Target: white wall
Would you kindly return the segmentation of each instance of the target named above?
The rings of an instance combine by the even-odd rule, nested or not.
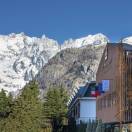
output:
[[[84,99],[85,100],[81,99],[80,102],[80,119],[78,119],[86,122],[90,120],[88,119],[96,119],[96,99],[86,99],[88,100]]]

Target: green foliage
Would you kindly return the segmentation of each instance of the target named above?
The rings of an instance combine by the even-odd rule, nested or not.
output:
[[[87,124],[86,132],[91,132],[91,130],[92,124],[90,119]]]
[[[87,123],[86,125],[86,123],[80,122],[80,125],[77,126],[77,132],[86,132]]]
[[[22,91],[20,96],[15,100],[13,105],[12,108],[12,113],[10,113],[9,117],[5,119],[0,122],[0,132],[40,132],[40,128],[41,114],[42,106],[41,108],[41,103],[38,97],[39,93],[39,91],[38,86],[36,82],[30,82],[30,83],[26,85]]]
[[[76,122],[75,118],[71,117],[69,117],[68,122],[68,131],[71,132],[76,132],[77,130]]]
[[[119,127],[115,127],[114,130],[114,132],[120,132],[120,131]]]
[[[95,132],[96,130],[97,125],[97,121],[93,120],[92,119],[92,123],[91,120],[89,120],[87,124],[86,132]]]
[[[9,93],[9,95],[8,97],[3,89],[2,89],[0,93],[0,118],[4,118],[8,116],[8,115],[11,111],[12,97]]]
[[[105,128],[101,120],[99,120],[98,123],[96,130],[96,132],[105,132]]]
[[[92,128],[91,132],[95,132],[97,127],[97,120],[93,120],[92,123]]]
[[[62,124],[63,126],[65,119],[66,121],[66,115],[68,110],[67,105],[68,97],[67,92],[64,88],[60,87],[53,87],[55,88],[51,88],[49,89],[45,98],[44,107],[43,111],[44,115],[47,119],[50,119],[52,126],[53,130],[57,131],[58,132],[62,130]]]

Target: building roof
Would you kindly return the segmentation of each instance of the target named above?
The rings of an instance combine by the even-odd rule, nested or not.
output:
[[[125,50],[132,51],[132,44],[124,44],[123,42],[123,49]]]
[[[97,82],[93,81],[89,83],[88,82],[85,86],[81,86],[73,98],[69,105],[70,106],[75,102],[77,98],[88,97],[92,97],[90,95],[91,91],[90,86],[94,84],[95,85],[97,84],[95,83]]]
[[[108,45],[110,45],[117,46],[122,45],[122,46],[124,50],[128,50],[131,51],[132,49],[132,44],[124,43],[108,43]]]
[[[84,97],[85,94],[87,90],[87,87],[85,86],[81,86],[83,87],[79,87],[81,88],[79,89],[77,94],[75,95],[79,97]]]

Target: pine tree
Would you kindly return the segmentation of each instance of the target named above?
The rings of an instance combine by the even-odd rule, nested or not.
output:
[[[53,130],[57,132],[58,132],[62,130],[62,126],[65,119],[66,119],[67,109],[68,111],[67,104],[68,98],[67,93],[65,89],[61,87],[53,87],[55,88],[51,88],[49,89],[45,98],[44,109],[44,114],[47,119],[50,119],[52,126]]]
[[[3,89],[2,89],[0,93],[0,118],[4,118],[8,116],[11,111],[12,95],[11,97],[10,93],[8,97]]]
[[[26,85],[22,91],[21,95],[16,99],[13,106],[12,107],[12,112],[7,119],[5,119],[1,124],[4,126],[1,128],[1,132],[40,132],[40,128],[41,114],[42,106],[41,108],[41,103],[38,97],[39,93],[39,91],[38,86],[36,82],[30,82],[30,83]]]

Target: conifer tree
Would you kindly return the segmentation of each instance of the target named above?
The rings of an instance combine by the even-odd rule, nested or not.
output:
[[[12,107],[12,112],[7,119],[6,119],[0,124],[4,126],[2,127],[1,127],[0,131],[3,132],[40,132],[40,127],[41,115],[41,111],[42,109],[40,101],[38,97],[39,93],[39,91],[38,86],[36,82],[32,81],[24,87],[22,91],[20,96],[16,99],[13,106]]]
[[[12,95],[11,97],[11,95],[7,96],[4,90],[2,89],[0,93],[0,118],[4,118],[8,116],[11,111]]]
[[[51,88],[49,89],[45,98],[44,109],[45,117],[48,119],[50,119],[52,125],[53,131],[58,132],[62,130],[62,126],[65,119],[66,119],[67,109],[68,111],[67,104],[68,98],[67,93],[65,89],[61,87],[53,87],[55,88]]]

